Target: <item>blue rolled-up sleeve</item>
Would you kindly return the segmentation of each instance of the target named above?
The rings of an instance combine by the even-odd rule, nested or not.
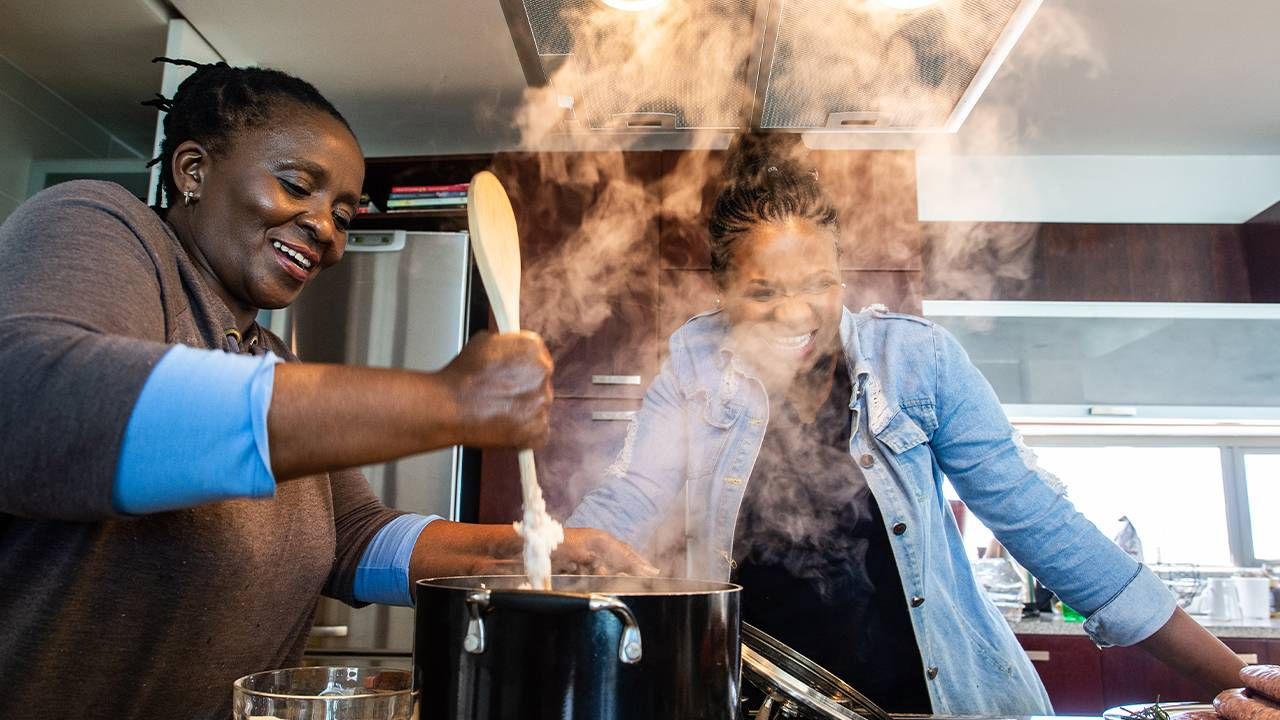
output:
[[[145,383],[126,426],[113,487],[113,506],[123,514],[155,513],[235,498],[269,498],[275,494],[275,480],[271,470],[267,424],[276,364],[281,361],[274,355],[248,356],[176,345],[161,358]]]
[[[1176,605],[1176,600],[1165,584],[1148,568],[1143,564],[1121,591],[1090,615],[1084,625],[1085,632],[1100,646],[1118,645],[1123,646],[1133,645],[1150,637],[1172,618]]]
[[[406,514],[395,518],[380,529],[366,548],[355,573],[353,595],[358,602],[410,606],[414,604],[409,582],[412,553],[418,538],[427,525],[442,518],[438,516],[426,516],[415,514]]]

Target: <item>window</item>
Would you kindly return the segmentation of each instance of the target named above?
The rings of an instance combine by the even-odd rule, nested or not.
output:
[[[1121,516],[1129,517],[1142,543],[1146,563],[1188,563],[1214,565],[1231,565],[1220,449],[1213,447],[1146,447],[1110,446],[1102,447],[1036,447],[1041,465],[1061,478],[1075,507],[1111,538],[1119,531]]]
[[[1246,451],[1241,452],[1247,507],[1250,511],[1250,559],[1271,562],[1280,561],[1280,524],[1272,520],[1270,512],[1280,508],[1280,451]]]
[[[1108,537],[1114,537],[1121,527],[1120,516],[1128,516],[1143,543],[1144,559],[1149,564],[1256,565],[1262,562],[1280,562],[1280,524],[1270,520],[1269,508],[1280,508],[1280,448],[1244,445],[1276,445],[1273,440],[1241,438],[1239,444],[1219,438],[1122,437],[1032,437],[1027,440],[1038,455],[1041,466],[1057,475],[1066,485],[1071,502]],[[966,519],[964,536],[967,549],[973,556],[991,540],[991,533],[971,512]]]

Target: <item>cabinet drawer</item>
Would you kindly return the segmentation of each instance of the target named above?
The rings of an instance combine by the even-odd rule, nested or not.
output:
[[[613,400],[562,398],[558,397],[551,407],[551,436],[546,446],[535,452],[539,480],[551,515],[560,519],[567,517],[584,496],[602,482],[606,469],[616,458],[623,445],[629,425],[642,404],[640,400],[621,399]],[[519,473],[515,453],[506,451],[485,451],[482,460],[480,498],[480,522],[508,522],[519,518],[520,511]]]
[[[1049,695],[1055,710],[1058,714],[1100,715],[1105,706],[1104,701],[1100,651],[1087,637],[1039,635],[1020,635],[1018,639],[1039,675]]]

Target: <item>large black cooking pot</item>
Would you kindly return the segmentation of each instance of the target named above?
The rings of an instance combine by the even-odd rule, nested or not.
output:
[[[420,718],[430,720],[737,720],[740,662],[739,587],[732,584],[661,578],[554,576],[552,592],[517,589],[523,576],[479,576],[427,579],[418,583],[414,652],[415,685],[420,691]]]

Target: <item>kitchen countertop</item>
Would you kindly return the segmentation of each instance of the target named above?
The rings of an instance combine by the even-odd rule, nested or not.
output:
[[[1280,619],[1273,618],[1268,620],[1212,621],[1205,616],[1191,615],[1218,638],[1253,638],[1280,639]],[[1085,635],[1082,623],[1067,623],[1059,616],[1043,616],[1039,618],[1028,618],[1010,623],[1015,634],[1040,635]]]

